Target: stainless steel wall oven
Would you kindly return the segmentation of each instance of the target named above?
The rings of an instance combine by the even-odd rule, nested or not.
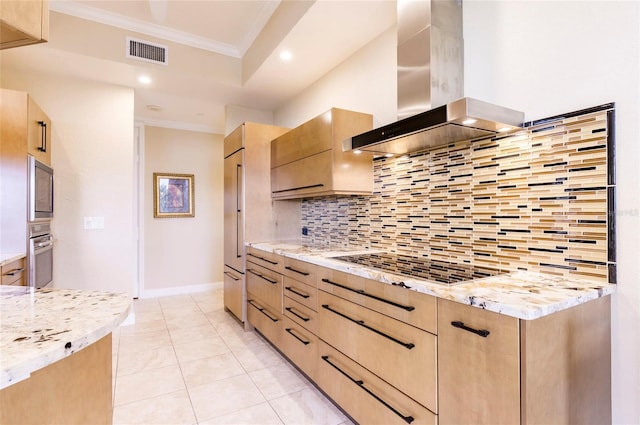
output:
[[[28,157],[29,168],[28,179],[29,195],[28,199],[29,209],[29,222],[44,221],[48,221],[52,220],[54,211],[53,180],[53,169],[37,160],[32,156]]]
[[[40,223],[33,223],[29,225],[29,251],[28,255],[29,271],[29,286],[37,288],[41,288],[50,284],[53,279],[53,236],[52,236],[49,222],[44,222]]]

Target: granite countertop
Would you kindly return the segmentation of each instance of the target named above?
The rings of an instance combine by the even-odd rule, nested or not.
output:
[[[26,257],[26,253],[7,253],[5,254],[0,254],[0,267],[1,267],[12,262]]]
[[[611,294],[615,291],[615,285],[585,279],[530,272],[520,271],[448,285],[391,273],[377,269],[333,259],[332,257],[376,252],[369,250],[358,250],[310,247],[290,242],[261,242],[246,244],[252,247],[321,266],[390,284],[402,282],[412,290],[509,316],[521,319],[532,320]]]
[[[97,341],[110,333],[128,317],[131,300],[127,294],[111,293],[94,291],[59,289],[34,289],[29,287],[9,286],[0,286],[0,390],[29,377],[31,373],[47,366],[72,354]]]

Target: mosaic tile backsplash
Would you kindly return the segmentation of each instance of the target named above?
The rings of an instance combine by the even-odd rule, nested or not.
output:
[[[461,142],[428,151],[395,158],[378,158],[374,160],[374,192],[372,196],[310,198],[302,200],[302,224],[309,230],[303,242],[318,245],[382,249],[395,253],[510,270],[525,270],[582,277],[615,283],[614,160],[614,118],[613,103],[599,107],[529,123],[526,132],[506,137]]]

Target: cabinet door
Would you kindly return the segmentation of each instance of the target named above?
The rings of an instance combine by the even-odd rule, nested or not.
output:
[[[229,267],[225,266],[224,271],[224,306],[240,320],[244,322],[244,314],[243,310],[244,302],[243,296],[244,292],[243,288],[244,284],[243,285],[244,278],[241,273],[234,270]]]
[[[319,340],[314,334],[285,316],[283,319],[283,332],[281,338],[281,351],[299,368],[310,378],[315,380],[316,376],[317,356],[318,344]]]
[[[0,48],[10,48],[42,42],[48,40],[49,26],[49,12],[48,1],[38,0],[3,0],[0,9]]]
[[[272,198],[287,199],[304,197],[304,195],[312,195],[316,196],[321,193],[331,191],[333,187],[332,182],[332,151],[327,151],[271,169],[271,182]]]
[[[17,260],[10,263],[6,264],[0,268],[1,280],[1,285],[6,285],[23,286],[26,284],[25,277],[25,260],[24,258]]]
[[[247,292],[251,294],[262,302],[267,304],[281,315],[283,308],[282,276],[275,272],[257,265],[251,262],[247,262],[246,275],[246,282]]]
[[[29,95],[28,110],[28,153],[35,157],[39,161],[47,165],[51,166],[51,121],[41,108],[36,104]]]
[[[438,340],[439,424],[520,424],[520,382],[519,323],[518,319],[438,298]],[[485,336],[478,335],[483,331],[489,331]]]
[[[229,266],[238,271],[243,270],[243,242],[244,236],[243,232],[244,226],[243,193],[243,152],[242,150],[224,159],[224,264]]]

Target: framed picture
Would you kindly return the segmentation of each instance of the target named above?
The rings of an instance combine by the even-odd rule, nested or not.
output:
[[[194,217],[194,174],[157,173],[153,173],[154,187],[154,218],[173,217]]]

